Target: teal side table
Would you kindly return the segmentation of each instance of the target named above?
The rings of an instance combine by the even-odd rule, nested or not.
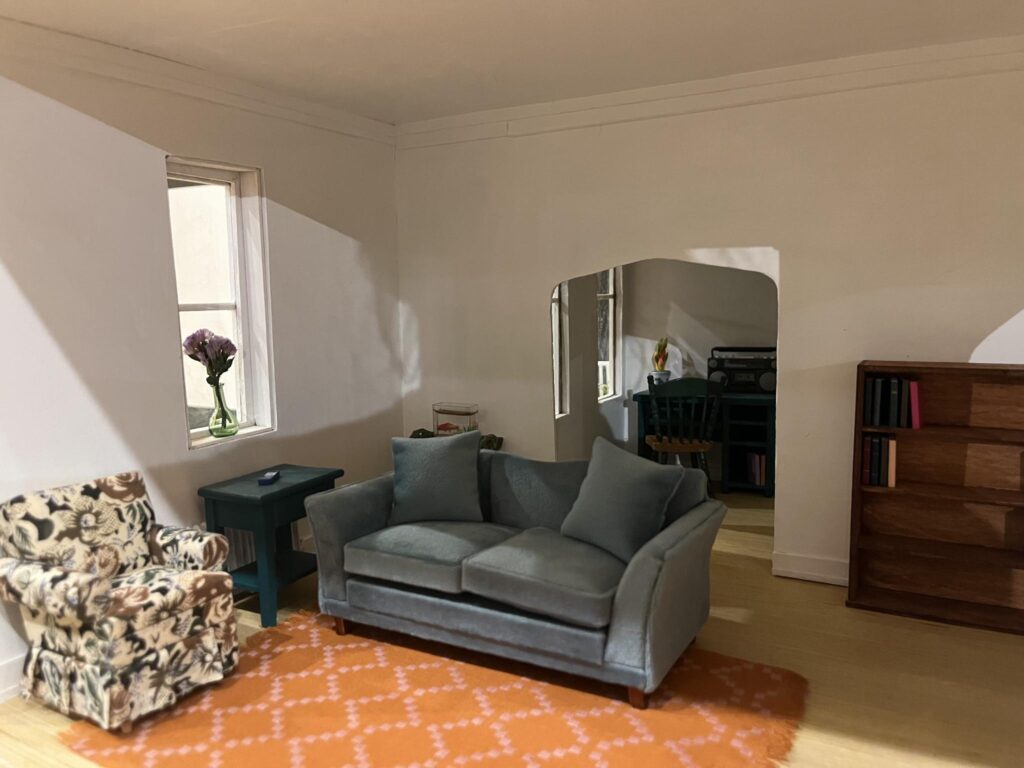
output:
[[[304,500],[309,495],[334,488],[335,480],[344,475],[344,470],[282,464],[200,488],[197,493],[204,499],[206,522],[208,531],[222,533],[227,528],[252,531],[255,541],[256,561],[230,572],[235,586],[258,592],[262,627],[276,626],[278,589],[316,571],[316,555],[292,549],[291,524],[306,516]],[[266,486],[257,485],[257,477],[273,469],[282,474],[276,483]]]

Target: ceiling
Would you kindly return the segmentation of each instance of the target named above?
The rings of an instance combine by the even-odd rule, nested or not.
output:
[[[0,0],[1,16],[153,54],[390,123],[401,123],[448,115],[673,83],[872,52],[1024,33],[1024,3],[1020,0],[216,0]]]

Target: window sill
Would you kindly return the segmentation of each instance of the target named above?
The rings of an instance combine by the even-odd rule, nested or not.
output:
[[[276,427],[263,425],[255,425],[240,429],[234,436],[218,438],[211,435],[195,436],[190,436],[189,441],[189,450],[193,450],[237,442],[237,441],[276,431]]]
[[[620,398],[620,395],[616,392],[614,392],[604,396],[598,397],[597,402],[602,403]]]

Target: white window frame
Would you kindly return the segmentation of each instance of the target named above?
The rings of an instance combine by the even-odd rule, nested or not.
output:
[[[569,328],[568,281],[556,284],[551,295],[551,324],[554,414],[556,419],[568,415],[570,407],[569,382]]]
[[[621,320],[622,270],[620,266],[603,271],[611,273],[609,277],[609,292],[605,293],[598,292],[596,296],[598,302],[606,299],[609,303],[610,326],[609,331],[609,353],[608,370],[611,381],[610,389],[608,395],[600,395],[600,375],[598,379],[597,395],[598,403],[618,397],[620,393],[620,385],[623,377],[620,364],[621,334]]]
[[[213,438],[206,427],[190,429],[187,401],[183,403],[188,445],[191,450],[276,430],[276,414],[270,320],[270,305],[265,227],[265,203],[260,170],[197,159],[167,157],[167,179],[200,183],[223,184],[229,188],[232,205],[228,206],[229,225],[228,230],[234,293],[234,300],[227,302],[178,303],[177,322],[180,336],[181,313],[214,310],[234,310],[237,314],[237,344],[240,350],[241,365],[238,372],[243,403],[238,403],[239,432],[231,438]],[[185,399],[185,372],[183,366],[182,377],[183,402]]]

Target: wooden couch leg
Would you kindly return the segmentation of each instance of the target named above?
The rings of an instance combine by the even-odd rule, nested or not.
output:
[[[640,689],[633,687],[628,687],[628,697],[630,705],[636,709],[647,709],[649,699],[649,695]]]
[[[346,635],[348,631],[345,621],[342,617],[334,617],[335,631],[337,635]]]

